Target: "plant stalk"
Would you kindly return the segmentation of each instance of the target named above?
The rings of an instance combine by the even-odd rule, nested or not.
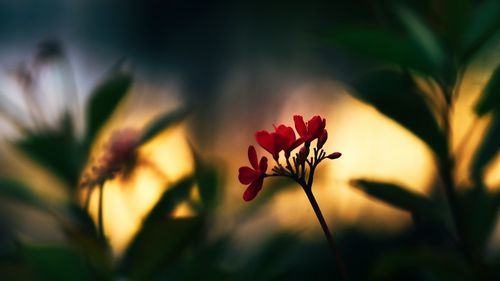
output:
[[[101,183],[99,186],[99,195],[98,214],[98,226],[99,236],[104,242],[105,240],[104,228],[103,219],[103,203],[104,187],[104,183]]]
[[[327,224],[323,216],[319,206],[313,194],[310,186],[304,185],[303,184],[303,188],[316,215],[328,242],[331,250],[335,257],[336,261],[336,265],[340,273],[341,277],[343,281],[347,281],[349,280],[344,261],[340,252],[330,232]]]

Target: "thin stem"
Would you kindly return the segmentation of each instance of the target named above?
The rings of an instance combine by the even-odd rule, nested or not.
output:
[[[347,281],[349,280],[342,256],[333,238],[326,222],[323,216],[319,206],[312,192],[312,189],[308,186],[303,185],[303,188],[306,194],[313,209],[320,224],[328,242],[333,254],[334,254],[336,260],[336,264],[340,272],[342,280]]]
[[[92,194],[93,186],[92,187],[88,186],[86,191],[85,194],[84,208],[87,213],[89,208],[91,195]]]
[[[105,240],[104,228],[103,219],[103,207],[104,183],[101,183],[99,186],[99,195],[98,214],[98,225],[99,237],[103,240]]]

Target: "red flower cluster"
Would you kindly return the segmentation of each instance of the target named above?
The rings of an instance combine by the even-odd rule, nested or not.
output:
[[[326,119],[316,116],[312,117],[308,122],[305,123],[302,116],[296,115],[294,118],[295,128],[299,136],[297,137],[293,128],[282,124],[274,127],[274,132],[270,132],[263,130],[256,132],[255,137],[258,144],[271,154],[277,165],[272,170],[274,174],[266,174],[267,168],[267,158],[263,156],[258,164],[255,148],[249,145],[248,156],[252,167],[244,166],[239,169],[239,180],[242,184],[249,185],[245,192],[243,197],[245,201],[249,201],[253,199],[262,188],[264,178],[270,176],[285,176],[290,177],[302,184],[306,184],[305,179],[306,176],[305,169],[306,162],[311,169],[317,165],[320,161],[326,158],[333,159],[339,158],[341,154],[337,152],[328,155],[321,149],[329,136],[325,128],[326,124]],[[307,158],[310,151],[309,147],[312,141],[318,139],[316,148],[314,150],[314,157],[310,162]],[[287,165],[284,167],[279,161],[279,154],[283,150]],[[291,160],[290,157],[292,151],[302,145],[303,145],[299,152]],[[310,177],[314,176],[311,173]]]

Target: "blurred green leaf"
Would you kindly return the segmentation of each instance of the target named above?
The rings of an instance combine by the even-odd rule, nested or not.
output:
[[[23,251],[40,280],[53,281],[62,280],[90,280],[90,274],[82,257],[77,255],[75,251],[70,248],[62,246],[56,246],[36,245],[23,243]]]
[[[398,18],[414,43],[420,51],[413,54],[413,56],[420,58],[424,55],[431,64],[436,73],[433,74],[441,74],[443,70],[446,59],[446,54],[439,39],[430,28],[428,28],[422,19],[413,11],[402,5],[396,5],[395,7]]]
[[[173,262],[187,246],[194,242],[194,237],[198,236],[202,226],[202,220],[199,218],[172,218],[171,214],[179,203],[188,199],[194,183],[194,179],[191,176],[180,181],[170,188],[164,193],[145,219],[141,228],[131,242],[123,256],[118,269],[134,280],[147,280],[153,277],[155,271]]]
[[[413,249],[393,251],[385,254],[374,263],[372,274],[373,280],[401,280],[400,274],[406,273],[406,276],[413,276],[428,277],[422,280],[477,280],[471,267],[458,252],[452,252],[448,250],[434,249],[428,249],[422,248],[420,249]]]
[[[163,219],[154,221],[149,223],[142,228],[129,246],[120,264],[120,271],[127,275],[130,280],[151,280],[160,269],[164,269],[168,266],[180,256],[184,249],[193,243],[200,230],[201,222],[198,218],[169,218],[165,216]]]
[[[174,210],[177,205],[182,202],[188,200],[192,190],[193,189],[194,179],[193,177],[189,177],[181,180],[166,190],[152,209],[147,216],[144,222],[145,225],[151,222],[159,221],[163,220],[169,216]]]
[[[400,66],[409,68],[424,73],[430,74],[434,73],[431,63],[427,59],[416,55],[420,52],[409,39],[398,35],[386,29],[370,27],[352,27],[338,30],[325,38],[325,41],[339,46],[355,52],[363,56],[379,60],[393,63]]]
[[[17,148],[37,162],[47,168],[66,183],[68,187],[74,187],[78,181],[81,165],[82,167],[82,158],[74,136],[72,121],[68,113],[62,120],[61,125],[55,129],[51,129],[29,134],[24,138],[14,144]]]
[[[461,62],[467,63],[487,42],[490,39],[500,30],[500,18],[498,15],[498,11],[500,11],[500,1],[496,0],[486,0],[479,4],[475,7],[463,33],[461,45],[461,51],[462,55]]]
[[[85,144],[88,148],[97,135],[99,131],[109,119],[119,104],[126,95],[132,83],[132,75],[121,70],[117,69],[111,71],[90,94],[90,99],[86,110],[87,126],[87,131],[85,139]]]
[[[39,208],[44,209],[47,207],[47,203],[43,199],[38,196],[27,186],[16,180],[4,178],[0,180],[0,198],[9,200],[13,200],[29,205]]]
[[[439,1],[433,1],[433,3],[435,8],[433,12],[438,14],[443,26],[441,30],[442,34],[442,37],[446,39],[449,46],[451,46],[453,50],[457,50],[465,27],[469,19],[472,6],[471,0],[441,0]]]
[[[238,275],[242,276],[241,280],[281,280],[279,277],[288,271],[290,264],[293,251],[297,249],[298,243],[298,239],[296,234],[288,232],[282,232],[275,234],[255,251],[255,253]]]
[[[354,181],[350,184],[364,192],[368,195],[376,199],[386,203],[392,206],[409,212],[415,215],[434,220],[443,220],[443,208],[436,202],[431,199],[419,194],[413,192],[396,184],[380,182],[359,179]]]
[[[497,220],[500,207],[500,192],[496,191],[489,191],[485,188],[471,188],[459,194],[461,215],[463,227],[464,238],[467,248],[478,255],[483,253],[491,235]]]
[[[359,99],[373,106],[379,111],[397,122],[420,138],[440,157],[446,156],[446,144],[444,136],[431,110],[426,103],[423,97],[424,93],[421,92],[409,75],[395,70],[382,70],[368,74],[353,84],[355,91],[352,93]]]
[[[492,74],[490,78],[485,86],[482,91],[481,96],[475,108],[476,114],[479,116],[483,116],[492,111],[496,109],[500,110],[500,65],[498,65]]]
[[[67,220],[61,225],[68,240],[71,244],[88,262],[89,268],[91,268],[94,278],[100,280],[111,280],[112,275],[111,254],[107,244],[102,241],[98,235],[96,227],[88,212],[83,209],[78,205],[70,204],[65,212]]]
[[[0,263],[1,281],[25,281],[40,280],[36,276],[31,267],[24,262],[19,259],[16,260],[0,258]]]
[[[212,211],[216,206],[217,200],[220,194],[219,192],[222,184],[221,182],[221,177],[219,177],[217,169],[215,166],[204,163],[199,154],[192,148],[192,152],[195,163],[195,179],[197,183],[200,196],[205,210]]]
[[[163,131],[168,128],[176,124],[184,119],[188,115],[190,111],[185,107],[163,114],[156,118],[149,124],[146,127],[143,131],[142,135],[139,141],[139,144],[143,144],[149,141]]]
[[[471,178],[477,183],[482,183],[483,181],[484,171],[486,167],[494,158],[498,153],[500,149],[500,112],[495,112],[484,136],[473,157],[470,168],[471,172]]]

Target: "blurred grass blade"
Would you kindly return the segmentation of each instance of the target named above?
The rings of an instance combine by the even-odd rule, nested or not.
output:
[[[433,70],[430,62],[418,55],[419,51],[411,41],[386,29],[370,27],[352,27],[348,28],[340,29],[325,37],[324,41],[357,53],[362,56],[396,64],[397,65],[415,70],[424,73],[433,74]]]
[[[482,142],[477,149],[471,163],[471,178],[477,183],[482,183],[483,181],[484,171],[486,167],[494,158],[498,153],[500,149],[500,112],[495,112],[490,123],[488,128],[482,140]]]
[[[480,98],[475,108],[476,114],[479,116],[483,116],[496,109],[500,111],[500,63],[493,72],[491,76],[483,90]]]
[[[398,250],[385,254],[374,263],[372,273],[372,280],[400,280],[399,276],[428,276],[424,280],[457,280],[468,281],[477,280],[473,270],[460,254],[448,250],[419,248],[421,249]]]
[[[372,181],[360,179],[358,180],[354,180],[351,185],[361,190],[371,197],[386,203],[392,206],[409,212],[415,215],[429,219],[438,220],[443,220],[443,211],[439,204],[424,196],[413,192],[396,184]]]
[[[144,144],[165,130],[181,121],[188,115],[190,111],[187,107],[182,107],[178,109],[164,114],[163,114],[156,118],[146,126],[139,141],[139,144]]]
[[[368,74],[353,84],[355,90],[353,94],[361,100],[373,106],[379,111],[397,122],[423,140],[438,156],[443,157],[447,153],[445,147],[445,138],[431,110],[426,103],[423,97],[424,93],[419,90],[409,75],[395,70],[383,70]]]
[[[86,109],[87,127],[87,131],[85,141],[86,146],[89,147],[99,131],[109,119],[117,107],[120,102],[126,95],[132,83],[132,75],[121,70],[117,69],[109,73],[91,93],[89,102]]]
[[[46,203],[39,197],[27,186],[15,180],[3,178],[4,179],[0,179],[0,198],[3,199],[11,200],[26,204],[35,207],[43,209],[47,207]]]
[[[500,19],[499,15],[500,7],[500,1],[496,0],[487,0],[478,4],[476,8],[473,10],[472,15],[467,25],[462,37],[461,49],[462,57],[462,61],[466,63],[492,38],[497,34],[500,28]]]
[[[91,280],[91,274],[87,269],[83,257],[77,255],[77,253],[68,247],[60,246],[30,245],[30,244],[24,243],[22,247],[24,253],[28,259],[30,264],[33,268],[39,280],[49,281],[82,280],[82,281]]]
[[[439,39],[434,32],[429,29],[420,17],[416,13],[404,6],[400,5],[396,5],[395,9],[400,21],[420,51],[412,55],[419,57],[422,57],[418,54],[423,52],[424,55],[433,66],[437,73],[435,74],[441,74],[443,70],[446,59],[446,54]]]

